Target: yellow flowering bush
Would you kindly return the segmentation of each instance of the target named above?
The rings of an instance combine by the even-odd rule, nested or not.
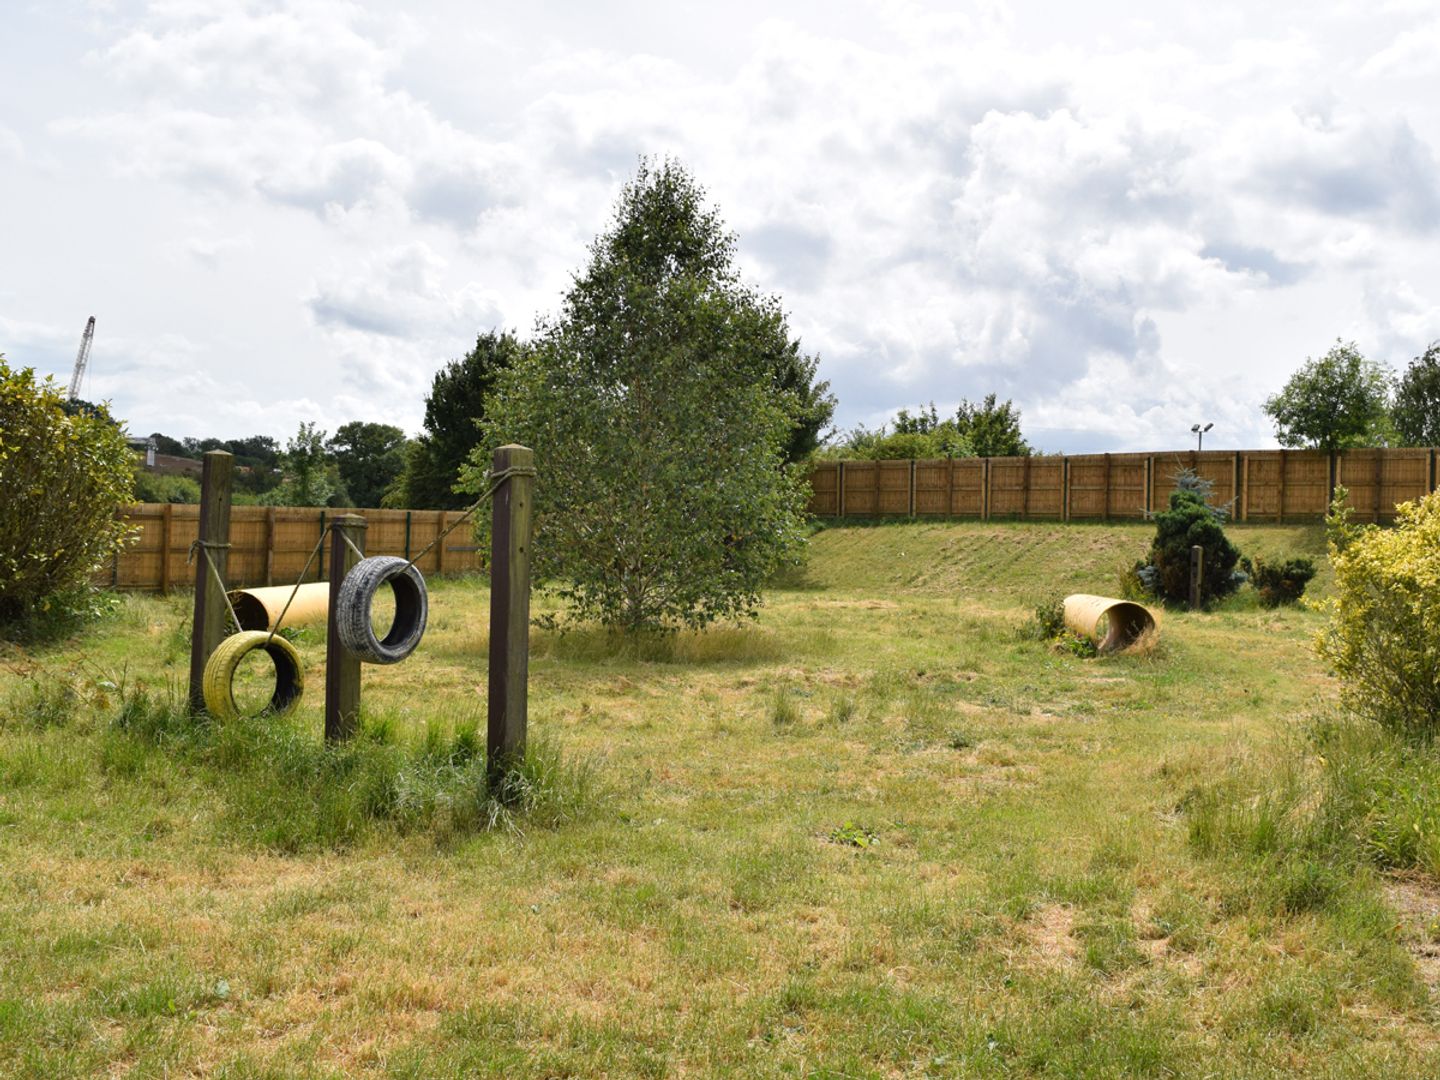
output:
[[[1440,492],[1399,506],[1394,528],[1352,527],[1341,513],[1332,512],[1330,550],[1336,581],[1336,596],[1320,605],[1331,617],[1316,643],[1320,654],[1343,680],[1342,697],[1351,710],[1409,738],[1429,740],[1440,726]]]

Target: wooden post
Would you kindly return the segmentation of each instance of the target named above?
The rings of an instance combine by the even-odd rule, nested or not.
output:
[[[837,465],[837,510],[836,515],[837,519],[843,519],[845,512],[845,461],[840,461]]]
[[[1146,460],[1145,475],[1145,482],[1146,488],[1144,502],[1145,515],[1148,516],[1154,512],[1154,455],[1149,455]]]
[[[1233,454],[1232,469],[1232,520],[1238,520],[1238,513],[1241,484],[1241,456],[1238,451]]]
[[[910,462],[909,475],[909,516],[913,519],[916,515],[916,472],[917,464],[916,460],[912,458]]]
[[[200,543],[195,559],[195,588],[192,627],[189,697],[192,710],[204,709],[203,680],[206,663],[225,635],[227,608],[223,587],[217,583],[206,558],[207,552],[223,583],[226,574],[230,523],[232,468],[233,458],[229,452],[214,450],[205,453],[203,459],[198,536]]]
[[[1024,459],[1022,475],[1022,519],[1028,519],[1029,511],[1031,480],[1031,458],[1028,454]]]
[[[326,581],[325,562],[325,546],[321,542],[317,560],[317,582]],[[326,527],[326,512],[322,509],[319,513],[319,540],[323,540]]]
[[[982,460],[982,486],[981,499],[983,520],[989,520],[990,516],[991,492],[991,459],[987,457]]]
[[[1240,521],[1248,521],[1249,515],[1249,454],[1242,455],[1241,474],[1240,507]]]
[[[1199,545],[1193,545],[1191,549],[1191,558],[1189,592],[1189,605],[1191,610],[1199,610],[1201,606],[1202,596],[1204,548]]]
[[[524,758],[527,723],[528,647],[530,599],[530,555],[534,495],[533,450],[519,445],[505,445],[495,451],[492,468],[493,475],[521,469],[502,483],[492,498],[492,539],[487,751],[487,771],[493,782]]]
[[[405,512],[404,535],[404,558],[408,561],[411,557],[411,540],[412,518],[412,511],[408,510]]]
[[[1373,502],[1373,521],[1379,523],[1381,516],[1382,488],[1383,474],[1383,451],[1378,448],[1372,451],[1374,455]]]
[[[172,546],[173,504],[167,502],[161,512],[161,549],[160,572],[160,590],[163,595],[168,595],[171,587],[170,556]]]
[[[1104,455],[1103,502],[1103,520],[1109,521],[1110,516],[1110,508],[1111,462],[1110,455],[1107,451]]]
[[[1283,522],[1285,515],[1285,505],[1287,462],[1286,451],[1282,449],[1279,453],[1279,481],[1277,521]]]
[[[946,491],[945,513],[947,520],[953,517],[954,478],[955,466],[955,459],[952,457],[948,459],[948,467]]]
[[[1062,521],[1069,521],[1070,517],[1070,469],[1068,457],[1062,457],[1061,468],[1061,495]]]
[[[334,520],[331,532],[331,573],[329,585],[329,611],[327,623],[325,701],[324,710],[324,736],[327,743],[345,741],[352,737],[357,728],[360,708],[361,661],[346,652],[340,641],[336,616],[340,591],[345,575],[359,560],[346,541],[347,536],[362,553],[365,549],[366,520],[359,515],[342,514]]]
[[[273,584],[276,525],[276,508],[272,506],[267,508],[266,521],[265,576],[265,583],[268,587]]]

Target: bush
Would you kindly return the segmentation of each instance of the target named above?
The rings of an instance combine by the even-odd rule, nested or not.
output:
[[[1210,501],[1213,485],[1197,476],[1193,470],[1185,469],[1176,474],[1177,490],[1170,496],[1169,509],[1154,514],[1157,530],[1148,559],[1132,571],[1150,595],[1167,602],[1184,603],[1189,600],[1191,548],[1198,545],[1204,549],[1201,602],[1206,605],[1235,591],[1246,578],[1235,570],[1241,554],[1224,534],[1223,524],[1227,516],[1226,508],[1211,506]]]
[[[116,509],[132,500],[132,456],[122,432],[104,408],[67,415],[61,393],[51,380],[37,381],[31,368],[12,369],[0,356],[0,492],[4,492],[5,512],[0,515],[0,625],[9,634],[25,633],[27,627],[50,623],[68,614],[83,616],[95,607],[90,577],[120,546],[127,528],[116,520]]]
[[[1315,562],[1307,557],[1295,557],[1280,563],[1267,563],[1257,556],[1242,560],[1245,571],[1257,593],[1263,606],[1273,608],[1286,604],[1293,604],[1299,601],[1308,583],[1316,574]]]
[[[1411,739],[1431,740],[1440,724],[1440,492],[1399,506],[1394,529],[1349,526],[1340,504],[1346,493],[1337,491],[1331,514],[1330,551],[1336,579],[1336,595],[1322,606],[1331,617],[1316,646],[1342,680],[1342,699],[1355,712]]]
[[[134,497],[137,502],[150,503],[199,504],[202,486],[190,476],[161,474],[137,469],[134,480]]]

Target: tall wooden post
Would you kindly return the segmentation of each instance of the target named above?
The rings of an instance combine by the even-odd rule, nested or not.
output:
[[[1204,556],[1204,548],[1199,545],[1193,545],[1190,550],[1191,556],[1189,591],[1189,605],[1191,610],[1199,610],[1202,604],[1203,566]]]
[[[196,711],[204,709],[203,680],[206,663],[225,635],[227,607],[224,591],[209,567],[212,561],[221,581],[225,581],[230,527],[231,494],[233,457],[229,452],[214,450],[203,454],[202,487],[198,532],[200,546],[195,559],[195,583],[189,692],[191,708]]]
[[[502,482],[493,495],[487,751],[487,770],[493,781],[524,758],[527,726],[528,643],[530,611],[530,552],[533,523],[534,457],[532,449],[517,445],[505,445],[495,451],[492,469],[497,476],[512,470],[517,471]]]
[[[359,515],[343,514],[333,520],[331,534],[331,569],[327,626],[324,731],[325,740],[332,743],[348,740],[357,730],[360,706],[361,662],[346,652],[340,641],[336,616],[341,586],[346,574],[360,559],[346,542],[347,537],[362,553],[365,549],[366,520]]]
[[[267,508],[266,518],[265,577],[265,586],[273,586],[276,524],[276,508],[272,506]]]

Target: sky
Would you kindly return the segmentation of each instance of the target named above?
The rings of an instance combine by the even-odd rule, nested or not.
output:
[[[745,280],[780,297],[791,326],[838,398],[837,425],[875,424],[932,401],[942,413],[992,392],[1017,404],[1028,439],[1044,451],[1158,450],[1192,445],[1191,424],[1214,423],[1207,449],[1275,446],[1262,403],[1303,363],[1344,338],[1398,371],[1440,334],[1440,0],[1171,4],[1009,2],[578,3],[171,0],[0,0],[0,353],[67,383],[87,316],[98,321],[83,397],[108,401],[134,434],[288,437],[305,420],[331,431],[351,419],[393,423],[416,433],[433,373],[496,327],[528,335],[561,297],[642,156],[669,156],[689,167],[735,234]]]

